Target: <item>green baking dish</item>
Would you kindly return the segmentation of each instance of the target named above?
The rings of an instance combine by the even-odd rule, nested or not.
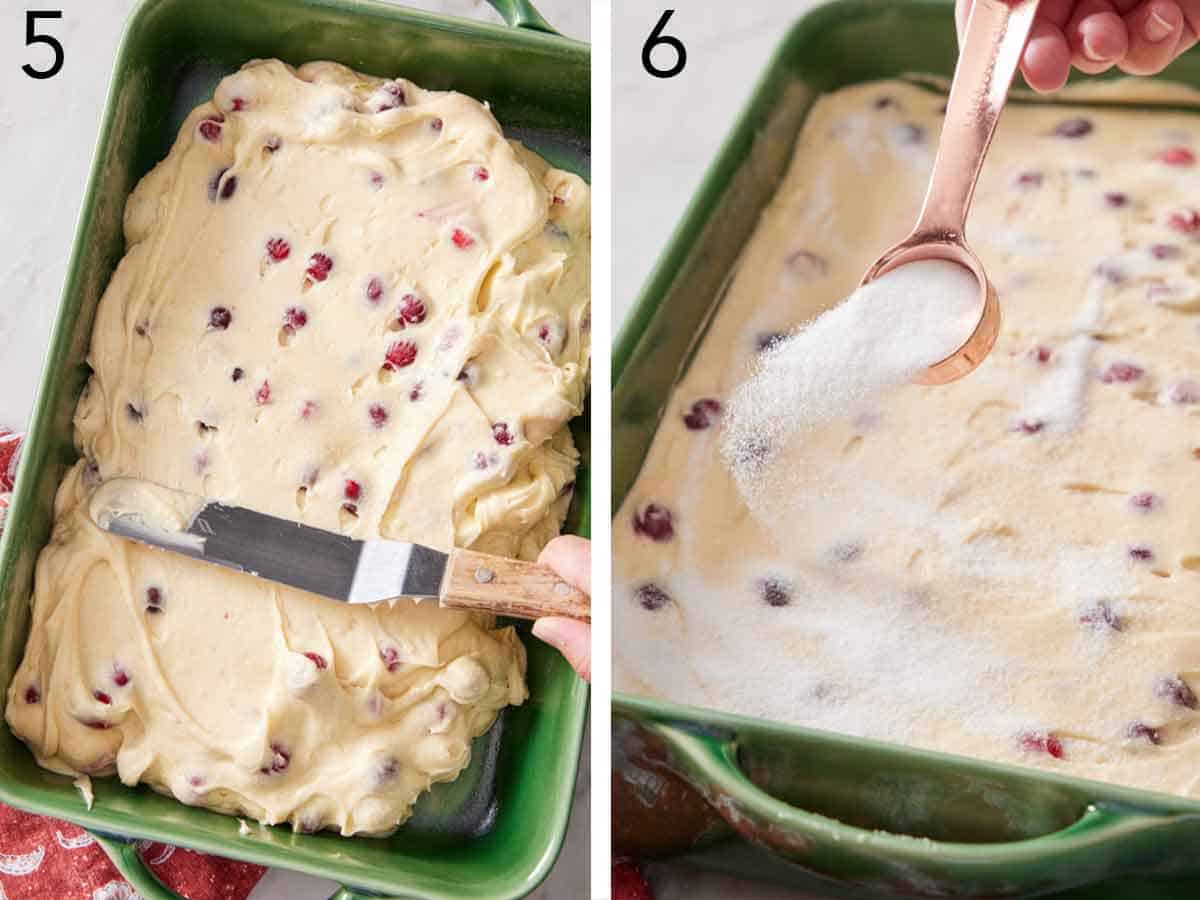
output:
[[[235,6],[224,0],[144,0],[131,15],[118,55],[73,253],[0,552],[0,677],[7,686],[20,659],[29,627],[29,605],[35,561],[50,532],[54,490],[74,458],[71,415],[88,373],[85,361],[96,305],[123,250],[122,221],[125,199],[140,177],[165,156],[187,111],[212,94],[216,81],[253,57],[278,57],[293,64],[325,58],[383,76],[404,75],[428,88],[460,90],[488,102],[507,130],[559,166],[587,177],[590,147],[590,52],[587,45],[555,34],[526,0],[491,0],[511,28],[434,16],[371,0],[240,0]],[[25,746],[0,725],[0,800],[32,812],[68,819],[94,831],[119,868],[147,900],[175,898],[142,865],[131,840],[153,839],[247,861],[320,875],[347,884],[336,896],[346,900],[367,894],[434,900],[523,897],[544,878],[558,855],[570,811],[587,706],[587,689],[560,656],[525,631],[531,697],[478,742],[471,771],[426,795],[411,826],[386,839],[294,834],[283,828],[258,828],[241,837],[237,819],[188,807],[143,788],[128,789],[112,778],[95,782],[96,805],[87,811],[70,780],[39,768]],[[588,533],[588,424],[584,415],[573,426],[584,459],[567,528],[583,535]]]
[[[1197,897],[1200,882],[1200,802],[869,741],[617,693],[613,703],[616,806],[647,824],[642,852],[679,853],[702,865],[840,896],[1035,896],[1070,890],[1073,897]],[[783,176],[805,116],[819,94],[859,82],[916,73],[948,79],[957,56],[952,4],[943,0],[900,2],[836,0],[799,19],[783,39],[671,239],[616,340],[613,363],[613,509],[619,509],[648,451],[673,386],[685,369],[761,212]],[[1187,53],[1162,78],[1200,87],[1200,56]],[[675,787],[677,775],[712,808],[676,830],[679,812],[697,809]],[[643,831],[620,824],[621,838]]]

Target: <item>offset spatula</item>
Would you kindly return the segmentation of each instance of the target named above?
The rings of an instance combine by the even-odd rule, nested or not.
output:
[[[590,598],[546,567],[460,549],[445,553],[417,544],[385,540],[357,540],[255,511],[197,499],[195,511],[173,528],[138,512],[92,505],[92,520],[110,533],[348,603],[371,603],[399,597],[436,598],[441,606],[528,619],[559,615],[590,621]]]

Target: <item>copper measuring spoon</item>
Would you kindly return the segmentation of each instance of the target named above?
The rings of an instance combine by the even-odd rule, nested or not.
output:
[[[956,352],[929,367],[912,380],[929,386],[948,383],[969,374],[983,361],[995,343],[1001,321],[996,289],[988,280],[982,264],[965,240],[965,223],[981,168],[1041,0],[975,0],[966,28],[948,100],[946,114],[928,190],[914,230],[907,238],[888,250],[866,271],[860,286],[906,263],[937,258],[957,263],[971,271],[979,283],[983,300],[981,317],[970,337]]]

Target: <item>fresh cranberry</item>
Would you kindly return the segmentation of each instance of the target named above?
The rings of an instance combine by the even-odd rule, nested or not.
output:
[[[1189,148],[1182,146],[1174,146],[1166,149],[1161,152],[1158,157],[1160,161],[1168,165],[1175,166],[1193,166],[1196,160],[1195,155]]]
[[[756,339],[756,347],[759,353],[763,353],[772,350],[788,338],[788,334],[776,332],[770,332],[758,335]]]
[[[803,249],[799,249],[790,253],[785,260],[786,269],[791,274],[805,280],[817,279],[827,274],[828,264],[825,259],[810,251]]]
[[[37,687],[33,685],[29,685],[24,692],[24,701],[28,704],[36,704],[40,702],[41,696]]]
[[[307,420],[311,419],[318,409],[318,402],[311,400],[307,400],[302,406],[300,412],[300,416],[303,420]]]
[[[365,291],[367,299],[372,303],[377,303],[383,295],[384,291],[384,285],[382,279],[377,276],[372,276],[367,283]]]
[[[670,541],[674,535],[673,515],[669,509],[657,503],[649,503],[640,511],[635,511],[633,518],[633,528],[636,534],[646,537],[657,542],[663,542]]]
[[[1039,345],[1029,350],[1029,356],[1035,361],[1040,364],[1045,364],[1049,362],[1052,357],[1053,353],[1052,349],[1044,345]]]
[[[399,773],[401,766],[399,761],[394,757],[389,756],[379,761],[375,771],[376,779],[378,783],[384,783],[391,780]]]
[[[384,175],[380,172],[376,171],[371,171],[369,175],[369,180],[372,186],[376,189],[381,189],[385,181]]]
[[[661,609],[672,602],[671,598],[664,589],[656,584],[647,582],[638,586],[635,591],[635,596],[642,608],[648,611],[656,611]]]
[[[490,176],[488,169],[482,166],[477,166],[473,171],[473,179],[478,182],[485,182],[489,180]]]
[[[1105,201],[1108,206],[1112,208],[1122,208],[1128,205],[1129,201],[1128,195],[1122,192],[1107,192],[1104,196]]]
[[[111,696],[102,690],[97,689],[93,691],[93,697],[102,704],[106,705],[110,705],[112,701]]]
[[[290,243],[285,239],[281,237],[271,237],[266,244],[266,249],[270,260],[277,262],[285,260],[290,256],[291,248]]]
[[[394,674],[402,665],[399,652],[394,646],[389,645],[380,649],[380,657],[384,664],[387,671]]]
[[[1155,688],[1156,695],[1176,705],[1195,710],[1200,704],[1192,688],[1179,675],[1162,679],[1157,684]]]
[[[315,652],[310,651],[302,654],[314,664],[317,669],[322,670],[327,669],[327,661],[323,656]]]
[[[238,178],[235,174],[226,177],[220,187],[219,195],[222,200],[229,200],[234,194],[238,186]]]
[[[219,306],[214,308],[210,311],[209,324],[210,328],[216,330],[226,330],[231,325],[232,319],[232,313],[227,307]]]
[[[307,323],[308,319],[306,311],[298,307],[290,307],[285,311],[284,320],[284,328],[289,334],[293,334],[304,327]]]
[[[422,398],[423,392],[423,382],[419,381],[412,385],[409,391],[408,397],[411,402],[417,402]]]
[[[344,497],[349,500],[356,501],[361,498],[363,491],[361,484],[357,481],[352,479],[346,479],[344,483]]]
[[[1168,226],[1178,232],[1190,235],[1200,231],[1200,211],[1193,208],[1184,208],[1170,213],[1167,222]]]
[[[160,588],[151,586],[146,591],[146,613],[156,614],[162,611],[163,594]]]
[[[1162,736],[1161,729],[1150,726],[1142,722],[1132,722],[1128,727],[1125,734],[1131,739],[1142,739],[1156,746],[1162,744]]]
[[[264,380],[257,390],[255,396],[257,405],[262,406],[271,403],[271,388],[268,380]]]
[[[241,381],[245,374],[244,369],[240,367],[235,367],[231,372],[231,380],[235,383]]]
[[[845,563],[856,561],[862,555],[863,549],[861,545],[853,542],[840,542],[832,547],[832,554],[835,560]]]
[[[216,172],[209,180],[207,184],[207,195],[210,202],[216,202],[221,185],[221,181],[223,177],[228,170],[228,167],[223,167]]]
[[[290,763],[291,753],[283,744],[276,742],[272,742],[270,746],[271,752],[271,760],[269,764],[261,768],[260,773],[268,775],[282,773],[289,767]]]
[[[773,607],[780,607],[787,606],[791,601],[792,587],[786,582],[780,579],[772,577],[768,577],[759,580],[756,586],[761,597],[766,604]]]
[[[1170,402],[1181,405],[1191,405],[1200,403],[1200,382],[1188,379],[1178,382],[1171,386],[1167,394]]]
[[[1151,562],[1155,559],[1155,555],[1153,551],[1150,547],[1143,545],[1137,545],[1129,548],[1128,555],[1133,560],[1141,562]]]
[[[386,352],[384,368],[391,371],[409,366],[415,361],[418,353],[418,348],[416,344],[410,341],[399,341],[391,344]]]
[[[1161,506],[1161,498],[1157,495],[1151,492],[1141,492],[1131,496],[1129,501],[1131,506],[1138,511],[1149,512],[1156,510]]]
[[[1064,120],[1057,125],[1055,129],[1055,134],[1060,137],[1075,139],[1083,137],[1089,134],[1093,131],[1093,125],[1091,121],[1085,118],[1078,117]]]
[[[442,118],[435,118],[430,121],[430,128],[435,132],[439,132],[439,133],[443,130],[444,124]]]
[[[704,430],[709,428],[722,412],[722,406],[720,402],[711,398],[704,398],[694,402],[690,411],[683,416],[683,421],[688,430]]]
[[[426,305],[420,298],[413,294],[407,294],[402,297],[398,311],[398,318],[408,324],[414,325],[419,324],[425,320],[427,313]]]
[[[451,239],[456,247],[463,250],[468,249],[474,245],[475,239],[468,233],[464,230],[456,227],[452,230]]]
[[[306,270],[307,275],[316,281],[321,282],[325,281],[334,267],[333,259],[328,255],[322,252],[316,252],[310,257],[308,266]]]
[[[611,894],[612,900],[654,900],[654,896],[648,883],[640,869],[634,862],[627,860],[620,860],[612,863],[611,876]]]
[[[1081,612],[1078,621],[1083,625],[1097,631],[1109,630],[1118,632],[1123,630],[1124,622],[1108,602],[1101,600]]]
[[[1041,732],[1024,732],[1018,738],[1020,746],[1027,751],[1045,753],[1056,759],[1063,759],[1066,755],[1060,739],[1052,734]]]
[[[499,444],[503,446],[509,446],[514,442],[515,438],[514,434],[510,431],[507,423],[503,422],[493,423],[492,430],[494,440]]]
[[[221,123],[213,119],[206,119],[199,124],[199,132],[204,139],[210,142],[216,142],[220,140],[222,132],[222,127]]]
[[[127,685],[131,679],[128,673],[123,669],[118,666],[114,666],[113,674],[112,677],[115,684],[119,687],[123,687]]]
[[[1043,182],[1043,173],[1034,171],[1022,172],[1017,178],[1016,182],[1019,186],[1027,188],[1032,188],[1041,186]]]
[[[239,97],[235,97],[232,101],[232,107],[233,111],[241,111],[245,109],[247,105],[247,101],[243,98]]]
[[[368,415],[374,428],[383,428],[387,423],[389,418],[389,414],[387,410],[382,404],[374,403],[368,409]]]
[[[194,789],[198,789],[204,786],[205,780],[201,775],[191,775],[186,778],[188,786]]]
[[[1141,367],[1135,364],[1127,362],[1114,362],[1101,374],[1101,381],[1106,384],[1119,383],[1128,383],[1136,381],[1143,377],[1145,370]]]

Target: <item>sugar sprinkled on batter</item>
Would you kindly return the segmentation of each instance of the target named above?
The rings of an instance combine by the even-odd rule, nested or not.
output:
[[[978,283],[971,271],[946,260],[925,260],[906,264],[859,288],[839,305],[764,350],[749,379],[734,391],[729,402],[721,450],[747,503],[757,512],[777,500],[781,478],[788,480],[777,464],[782,447],[802,440],[816,426],[861,414],[887,391],[905,383],[922,370],[952,354],[966,342],[979,319],[982,305]]]

